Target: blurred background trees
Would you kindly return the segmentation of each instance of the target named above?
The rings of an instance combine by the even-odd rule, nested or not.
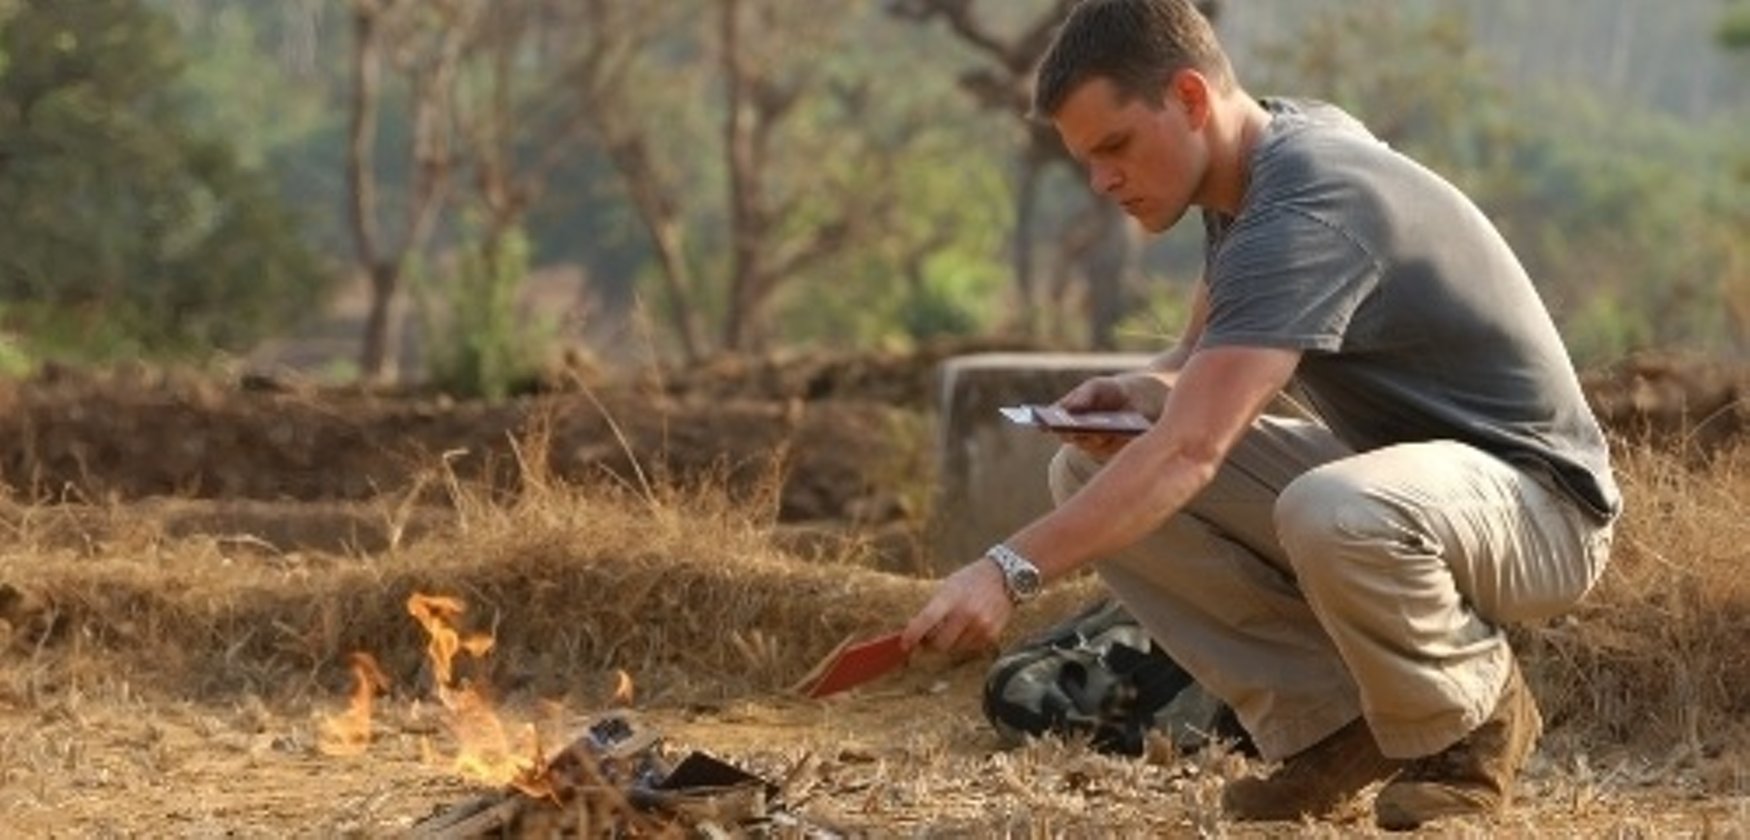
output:
[[[216,349],[242,350],[319,302],[328,277],[269,178],[243,164],[229,139],[199,124],[187,90],[177,85],[188,59],[174,21],[133,0],[25,0],[0,6],[0,220],[0,311],[7,329],[44,350],[106,359],[143,354],[194,355]]]
[[[135,356],[290,358],[263,351],[324,329],[345,336],[326,370],[339,376],[420,376],[466,392],[500,393],[567,343],[605,361],[694,362],[723,351],[900,346],[938,336],[1008,334],[1059,347],[1158,347],[1200,268],[1193,226],[1149,242],[1088,192],[1047,128],[1024,118],[1031,65],[1068,4],[1057,0],[899,0],[794,4],[768,0],[0,0],[0,365]],[[1750,342],[1750,4],[1740,0],[1552,0],[1534,5],[1498,0],[1255,0],[1221,5],[1217,26],[1253,92],[1330,98],[1469,191],[1518,247],[1584,365],[1642,348],[1680,345],[1717,354],[1743,354]]]

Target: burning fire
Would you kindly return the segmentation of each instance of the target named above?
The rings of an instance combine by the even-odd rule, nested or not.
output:
[[[467,605],[458,598],[417,593],[410,596],[405,608],[427,633],[426,651],[436,683],[436,695],[444,710],[445,725],[457,742],[457,753],[448,761],[455,770],[471,780],[497,786],[512,786],[531,796],[544,798],[555,796],[548,774],[548,764],[536,727],[532,724],[507,725],[495,710],[487,693],[470,680],[458,676],[455,658],[462,653],[477,660],[485,658],[494,647],[494,638],[487,634],[464,634],[458,627]],[[331,756],[356,755],[365,751],[370,741],[373,696],[388,688],[389,682],[370,655],[361,651],[350,656],[354,685],[347,710],[319,722],[319,751]],[[617,671],[612,703],[617,706],[631,706],[635,697],[632,677],[623,670]],[[422,753],[430,760],[438,760],[429,743],[421,743]]]
[[[616,687],[611,699],[612,705],[628,707],[633,705],[635,695],[633,682],[631,676],[623,670],[616,669]]]
[[[551,791],[545,777],[546,762],[536,727],[531,724],[517,725],[513,736],[494,709],[489,698],[469,681],[455,678],[454,657],[462,651],[479,660],[493,649],[493,637],[482,634],[464,636],[455,625],[467,606],[459,599],[414,593],[407,602],[407,609],[428,633],[427,654],[436,679],[438,699],[448,713],[448,725],[459,746],[452,765],[467,778],[494,785],[512,785],[533,796],[549,796]]]
[[[318,748],[323,754],[333,756],[348,756],[362,754],[368,746],[371,735],[371,718],[373,698],[376,693],[387,689],[389,683],[372,656],[364,652],[354,652],[349,658],[354,684],[348,709],[341,714],[323,719],[319,724]]]
[[[457,653],[464,651],[478,659],[489,653],[494,645],[493,637],[482,634],[463,637],[455,627],[456,619],[467,610],[465,603],[455,598],[414,593],[407,602],[408,611],[428,633],[427,655],[433,667],[440,690],[452,684],[454,680],[452,663]]]

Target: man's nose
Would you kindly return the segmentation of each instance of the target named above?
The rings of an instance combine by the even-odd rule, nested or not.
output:
[[[1122,177],[1117,167],[1101,165],[1093,165],[1089,171],[1090,187],[1098,194],[1105,195],[1113,193],[1122,183]]]

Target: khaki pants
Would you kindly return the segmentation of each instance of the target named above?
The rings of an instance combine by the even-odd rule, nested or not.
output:
[[[1611,533],[1540,476],[1457,442],[1409,443],[1356,454],[1316,422],[1265,415],[1235,448],[1211,484],[1155,533],[1095,566],[1114,595],[1197,680],[1232,706],[1266,758],[1279,759],[1299,752],[1364,714],[1384,755],[1404,759],[1438,752],[1461,738],[1491,714],[1513,656],[1500,624],[1555,615],[1574,605],[1594,585],[1607,561]],[[1087,482],[1101,465],[1079,450],[1065,446],[1051,463],[1051,491],[1060,503]]]

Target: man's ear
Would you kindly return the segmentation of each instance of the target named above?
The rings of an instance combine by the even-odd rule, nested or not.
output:
[[[1194,130],[1200,130],[1209,120],[1212,108],[1211,88],[1207,78],[1200,72],[1191,68],[1182,68],[1174,73],[1167,83],[1166,101],[1177,103],[1185,112],[1190,127]]]

